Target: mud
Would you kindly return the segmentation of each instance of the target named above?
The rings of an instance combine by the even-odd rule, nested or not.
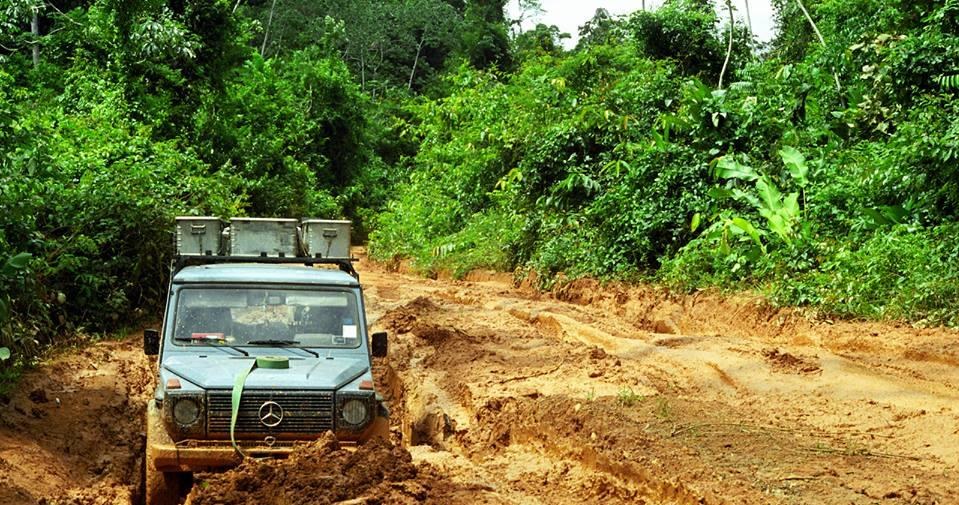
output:
[[[832,321],[812,312],[775,308],[756,296],[729,297],[706,293],[678,296],[660,289],[575,281],[545,295],[501,277],[481,275],[466,281],[427,281],[376,271],[366,275],[372,318],[392,335],[389,371],[380,382],[402,409],[396,439],[409,445],[415,461],[433,463],[450,482],[479,482],[489,487],[483,498],[492,503],[959,503],[954,491],[959,478],[959,369],[954,361],[959,334],[952,330],[914,328],[893,324]]]
[[[194,476],[195,485],[187,500],[194,505],[216,505],[226,503],[275,505],[324,505],[348,501],[355,504],[372,503],[422,503],[427,499],[429,479],[418,480],[419,474],[408,451],[385,442],[370,443],[353,451],[342,450],[331,434],[295,451],[288,459],[276,460],[246,460],[234,470],[217,474],[198,474]]]
[[[760,298],[700,293],[679,296],[657,288],[574,281],[544,295],[501,274],[477,273],[464,280],[415,278],[365,262],[360,264],[373,329],[390,331],[390,357],[375,360],[377,387],[390,402],[392,444],[369,445],[350,452],[323,438],[284,460],[250,461],[228,472],[197,475],[189,501],[195,504],[261,503],[610,504],[810,504],[959,504],[959,332],[893,324],[834,321],[812,312],[775,308]],[[152,364],[140,354],[137,334],[126,341],[101,343],[53,358],[28,375],[8,404],[0,407],[0,503],[135,503],[138,499],[142,407],[151,390]]]
[[[153,373],[136,340],[128,339],[121,342],[103,342],[54,357],[24,377],[16,393],[0,410],[0,503],[9,504],[31,503],[96,505],[138,502],[140,498],[142,451],[144,440],[142,423],[146,402],[153,389]]]

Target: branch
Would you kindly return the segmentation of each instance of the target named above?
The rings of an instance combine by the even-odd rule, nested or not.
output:
[[[808,11],[801,0],[796,0],[798,5],[809,23],[814,31],[821,44],[825,47],[826,45],[824,38],[822,35],[813,19],[811,17]]]
[[[542,371],[528,375],[518,376],[512,377],[498,381],[499,384],[505,384],[511,382],[520,381],[540,377],[551,374],[557,371],[567,362],[564,358],[560,363],[553,367],[545,371]]]
[[[53,9],[61,16],[68,21],[78,26],[84,26],[83,24],[78,22],[74,20],[61,10],[58,8],[51,2],[45,2],[46,6]]]

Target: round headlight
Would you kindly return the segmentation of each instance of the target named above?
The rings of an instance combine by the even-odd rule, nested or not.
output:
[[[199,405],[194,399],[186,398],[181,398],[175,403],[173,411],[174,418],[177,423],[181,425],[189,425],[193,423],[198,419],[200,411]]]
[[[366,420],[368,411],[366,403],[360,400],[352,399],[344,403],[342,410],[343,419],[348,423],[352,425],[358,425],[362,423]]]

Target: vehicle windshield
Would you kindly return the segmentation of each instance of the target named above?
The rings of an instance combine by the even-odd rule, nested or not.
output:
[[[177,344],[196,345],[221,344],[235,346],[281,346],[355,348],[359,346],[358,316],[356,299],[353,292],[330,290],[229,288],[184,288],[179,292],[174,327],[174,338]]]

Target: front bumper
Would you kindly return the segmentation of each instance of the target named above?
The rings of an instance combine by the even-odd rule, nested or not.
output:
[[[176,442],[169,436],[154,402],[150,400],[147,410],[147,433],[146,456],[148,465],[152,465],[157,470],[167,472],[176,472],[198,471],[235,466],[241,462],[243,458],[234,448],[229,440],[184,440]],[[286,457],[297,448],[309,444],[311,440],[300,440],[294,441],[238,440],[237,444],[247,457]],[[377,416],[355,441],[340,441],[341,446],[348,449],[366,441],[380,437],[389,438],[389,427],[388,418]]]

